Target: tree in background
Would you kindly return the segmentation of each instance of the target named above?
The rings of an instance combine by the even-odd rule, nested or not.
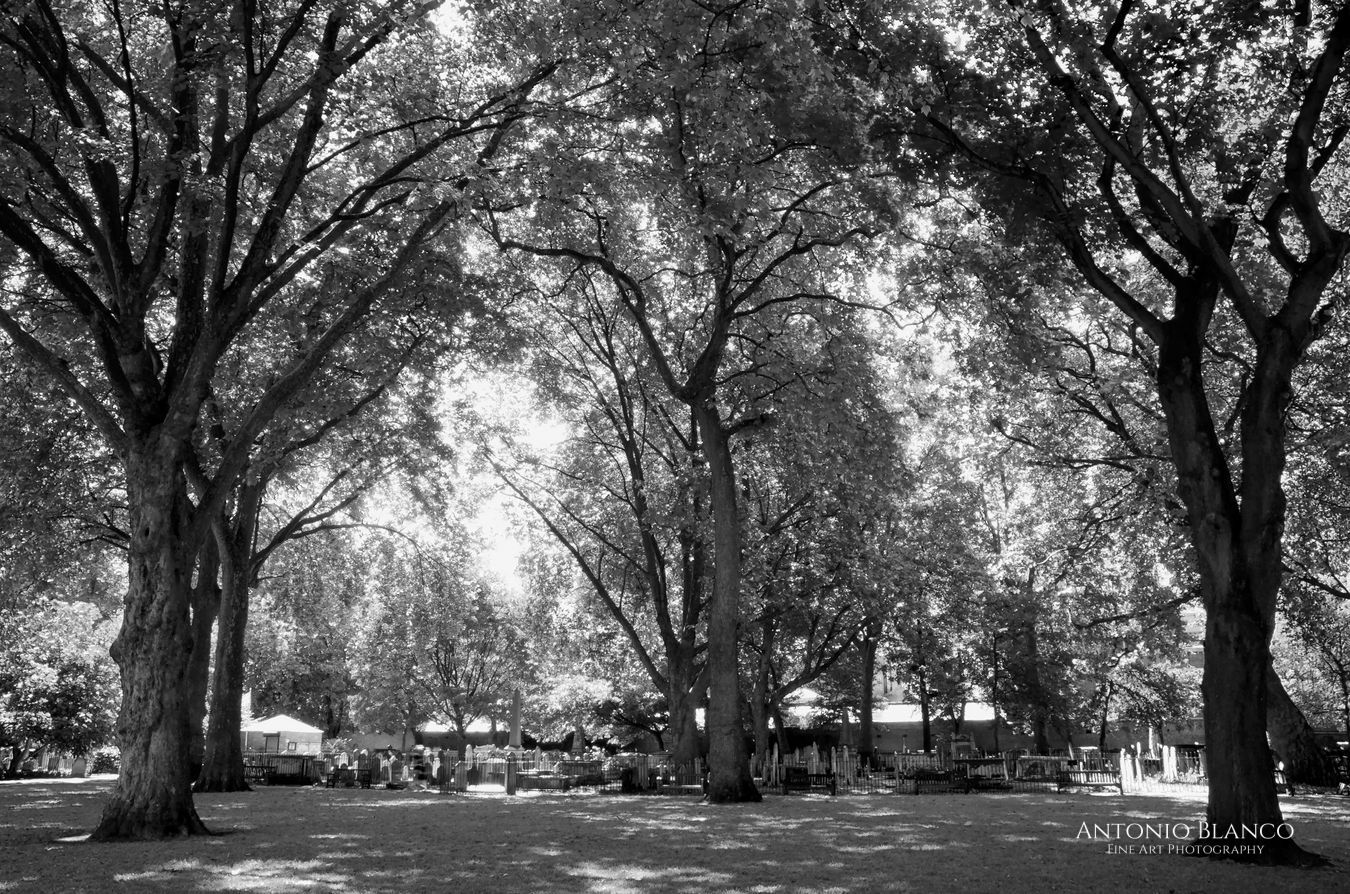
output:
[[[708,580],[707,479],[697,428],[686,410],[669,396],[645,356],[645,350],[618,308],[606,304],[592,287],[583,286],[555,295],[536,294],[542,313],[528,336],[538,346],[530,370],[539,385],[539,395],[577,434],[543,455],[509,442],[489,451],[489,462],[506,487],[535,513],[556,542],[565,550],[610,620],[620,628],[633,655],[664,700],[668,712],[671,759],[676,766],[691,766],[702,751],[694,716],[707,691],[706,642],[702,634]]]
[[[0,771],[14,776],[23,760],[34,751],[49,748],[86,755],[113,736],[117,701],[116,670],[106,652],[116,630],[96,606],[86,602],[65,603],[51,602],[45,605],[30,605],[23,613],[0,613],[0,743],[11,750],[11,763]]]

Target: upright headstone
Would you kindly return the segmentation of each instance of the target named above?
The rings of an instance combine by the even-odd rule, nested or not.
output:
[[[451,771],[448,752],[443,748],[437,753],[436,774],[436,781],[439,792],[448,793],[450,789]]]
[[[506,795],[515,795],[517,784],[517,765],[514,754],[508,754],[506,761],[505,780]]]
[[[72,764],[71,775],[74,778],[84,778],[87,774],[87,760],[82,756],[76,758]]]

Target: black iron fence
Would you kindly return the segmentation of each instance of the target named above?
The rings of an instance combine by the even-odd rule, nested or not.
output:
[[[861,755],[850,749],[808,750],[779,755],[752,765],[752,774],[766,793],[899,794],[1113,790],[1123,793],[1162,792],[1181,786],[1207,786],[1203,750],[1162,747],[1153,757],[1116,752],[965,754],[898,752]],[[458,792],[499,790],[509,792],[588,790],[628,794],[703,795],[707,779],[702,761],[677,767],[666,754],[621,753],[616,755],[471,748],[464,753],[424,750],[403,754],[381,752],[371,755],[329,755],[314,759],[306,768],[310,779],[331,785],[354,785]]]

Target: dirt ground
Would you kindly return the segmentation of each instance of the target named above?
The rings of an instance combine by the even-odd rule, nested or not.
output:
[[[1286,870],[1252,867],[1170,852],[1204,815],[1204,803],[1195,796],[980,794],[841,796],[816,795],[770,796],[757,805],[710,806],[693,797],[632,797],[592,794],[411,793],[403,791],[275,787],[246,794],[197,797],[198,811],[215,835],[157,843],[93,844],[83,840],[96,821],[111,779],[0,782],[0,892],[137,892],[269,891],[286,892],[632,892],[1001,892],[1105,891],[1350,892],[1350,798],[1322,794],[1282,798],[1285,816],[1300,844],[1333,860],[1330,870]]]

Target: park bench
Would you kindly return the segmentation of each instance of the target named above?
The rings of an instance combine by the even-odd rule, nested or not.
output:
[[[835,795],[837,791],[837,782],[833,773],[810,773],[806,767],[785,766],[783,770],[782,783],[782,792],[786,795],[793,791],[809,791],[813,789],[819,789],[827,791],[831,795]]]
[[[1124,794],[1122,778],[1118,770],[1111,769],[1095,770],[1064,768],[1057,773],[1057,787],[1060,792],[1070,788],[1115,788],[1120,794]]]

